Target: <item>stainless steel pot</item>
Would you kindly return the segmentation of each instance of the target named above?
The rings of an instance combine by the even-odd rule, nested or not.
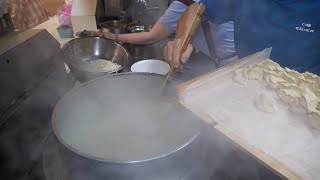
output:
[[[114,33],[119,34],[123,34],[128,32],[127,27],[128,27],[127,22],[120,20],[110,20],[112,21],[107,21],[100,24],[100,27],[105,31]]]
[[[64,146],[73,152],[89,160],[95,161],[99,164],[103,163],[103,170],[99,176],[105,179],[122,180],[156,180],[171,179],[169,180],[181,179],[187,173],[196,166],[198,166],[201,155],[201,142],[199,137],[202,131],[202,127],[200,121],[191,113],[179,105],[175,98],[175,88],[176,83],[172,82],[168,87],[168,92],[166,96],[161,96],[163,76],[140,73],[130,73],[103,77],[93,80],[66,94],[57,105],[53,113],[52,122],[53,129],[56,136]]]
[[[148,31],[145,26],[141,25],[137,25],[135,26],[129,27],[129,32],[132,33],[147,32]]]
[[[141,22],[137,21],[133,21],[131,22],[124,20],[112,20],[104,22],[99,25],[104,31],[109,32],[115,33],[117,34],[121,34],[128,33],[130,28],[134,26],[136,26]]]
[[[114,41],[103,38],[95,37],[85,37],[83,38],[77,38],[72,40],[68,42],[63,46],[62,51],[65,57],[65,61],[71,70],[78,80],[85,82],[98,77],[109,74],[119,72],[129,64],[130,60],[130,56],[126,48]],[[112,71],[106,72],[96,72],[88,71],[85,67],[88,63],[88,61],[96,60],[98,59],[104,59],[111,60],[116,63],[120,65],[121,67]]]

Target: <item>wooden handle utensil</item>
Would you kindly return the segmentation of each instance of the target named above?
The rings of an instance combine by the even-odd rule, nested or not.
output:
[[[206,7],[203,3],[193,3],[193,4],[189,6],[185,12],[184,12],[179,21],[177,27],[176,38],[174,39],[182,39],[182,45],[180,49],[180,59],[182,55],[185,51],[186,51],[193,35],[200,24],[202,15]],[[162,94],[165,94],[167,87],[168,82],[170,81],[178,70],[173,66],[171,66],[170,70],[164,82],[163,87]]]

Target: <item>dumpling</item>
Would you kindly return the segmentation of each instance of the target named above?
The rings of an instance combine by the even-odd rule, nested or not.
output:
[[[250,66],[249,64],[247,72],[248,74],[248,79],[252,80],[254,79],[258,80],[262,80],[263,78],[264,73],[263,68],[262,66],[258,66],[258,64],[254,65]]]
[[[279,89],[281,85],[281,83],[285,83],[288,82],[283,79],[278,77],[277,77],[273,75],[267,75],[265,79],[266,79],[266,81],[271,88],[275,89]]]
[[[247,84],[248,80],[248,78],[247,69],[245,68],[240,68],[235,71],[234,81],[238,83],[243,85]]]
[[[283,69],[279,64],[269,59],[266,60],[261,63],[266,66],[269,70],[274,71],[282,71]]]
[[[305,88],[304,91],[303,96],[306,102],[305,106],[306,106],[309,112],[313,112],[317,111],[317,107],[319,102],[320,102],[320,98],[315,95],[309,88]]]
[[[303,98],[299,97],[301,98],[292,98],[290,102],[290,107],[291,111],[292,111],[299,114],[304,114],[308,113],[307,109],[303,106],[301,105],[303,102],[304,101]]]
[[[294,70],[288,69],[290,68],[285,68],[285,72],[289,75],[295,78],[295,79],[299,79],[300,76],[302,76],[300,73]]]
[[[270,93],[266,92],[262,92],[256,97],[255,102],[256,107],[262,111],[269,113],[276,112],[278,109],[278,104],[274,96]]]

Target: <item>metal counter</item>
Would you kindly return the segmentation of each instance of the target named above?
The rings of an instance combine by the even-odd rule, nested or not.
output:
[[[3,170],[0,174],[0,179],[26,179],[69,180],[72,175],[76,180],[87,179],[91,179],[94,177],[87,177],[85,171],[81,171],[73,166],[68,166],[66,162],[73,161],[77,163],[79,159],[64,159],[61,153],[64,152],[64,147],[59,143],[51,132],[51,117],[52,111],[56,103],[69,88],[69,82],[65,73],[59,44],[45,31],[34,31],[27,35],[27,40],[11,50],[6,46],[1,51],[5,53],[0,60],[3,66],[3,84],[5,88],[1,89],[3,106],[9,111],[3,111],[0,119],[3,123],[0,126],[0,137],[1,141],[0,150],[0,159],[2,159],[0,166]],[[196,168],[191,171],[185,176],[184,180],[239,179],[279,179],[279,178],[255,160],[224,136],[208,125],[203,123],[205,130],[202,136],[205,147],[200,147],[202,155],[200,162],[196,164]],[[191,79],[215,69],[214,62],[199,52],[199,54],[193,54],[190,60],[186,65],[184,70],[176,75],[174,79],[179,82],[183,82]],[[5,97],[12,97],[9,95],[19,91],[11,91],[12,87],[22,90],[34,90],[27,93],[23,91],[17,95],[19,101],[4,100]],[[154,57],[161,60],[162,49],[161,45],[149,52],[148,58]],[[15,67],[22,67],[26,70],[21,73],[17,70],[9,70],[10,66]],[[35,83],[30,79],[40,80],[42,76],[42,83]],[[7,104],[12,105],[9,103],[15,103],[18,105],[7,108]],[[94,163],[91,168],[98,171],[99,169]],[[42,49],[36,53],[29,53],[35,49]],[[32,79],[28,77],[35,73]],[[47,69],[53,71],[48,74]],[[130,67],[124,71],[130,71]],[[44,46],[43,41],[47,42]],[[156,55],[152,53],[156,51]]]

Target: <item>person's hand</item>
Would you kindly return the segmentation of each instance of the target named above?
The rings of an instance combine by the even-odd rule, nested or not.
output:
[[[183,69],[183,65],[187,62],[191,55],[193,50],[193,48],[191,44],[190,45],[189,43],[187,48],[181,56],[182,42],[182,40],[180,39],[176,39],[173,41],[168,42],[166,46],[164,48],[164,59],[172,66],[176,68]]]
[[[101,30],[99,31],[100,37],[102,37],[113,40],[115,39],[115,34],[113,33]]]

